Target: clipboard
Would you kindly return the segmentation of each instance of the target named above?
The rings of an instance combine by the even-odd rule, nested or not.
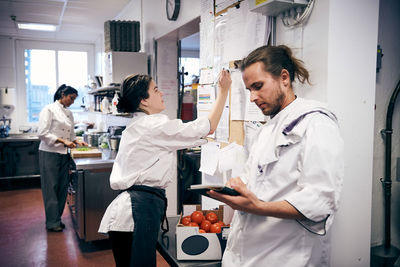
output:
[[[205,185],[199,184],[201,185],[191,185],[191,187],[186,190],[190,190],[192,192],[198,193],[200,194],[211,198],[211,196],[206,193],[210,190],[213,190],[219,193],[234,196],[238,196],[241,194],[232,188],[221,185]]]

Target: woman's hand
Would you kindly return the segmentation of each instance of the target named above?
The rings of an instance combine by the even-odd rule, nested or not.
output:
[[[69,148],[75,148],[76,146],[77,145],[73,142],[67,140],[63,140],[64,146],[68,147]]]
[[[89,146],[89,144],[83,141],[77,140],[78,139],[74,140],[74,143],[80,146]]]
[[[241,194],[238,196],[232,196],[218,193],[212,190],[207,193],[212,197],[225,203],[233,208],[233,209],[247,212],[255,214],[262,215],[262,209],[261,211],[262,202],[257,198],[255,194],[248,190],[246,186],[240,178],[241,177],[231,178],[227,183],[226,186],[230,187],[234,189]]]
[[[229,89],[231,86],[232,82],[230,72],[227,70],[222,69],[220,73],[218,83],[220,92],[227,93]]]

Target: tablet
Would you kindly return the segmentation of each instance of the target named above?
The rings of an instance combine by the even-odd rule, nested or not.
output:
[[[205,185],[201,184],[199,185],[191,185],[191,186],[188,190],[210,197],[207,193],[207,191],[212,190],[216,191],[216,192],[233,196],[238,196],[241,194],[232,188],[221,185]]]

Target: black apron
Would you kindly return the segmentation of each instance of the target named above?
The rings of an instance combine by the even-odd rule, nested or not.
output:
[[[168,231],[168,221],[166,221],[167,225],[164,229],[163,222],[166,217],[167,200],[165,194],[165,190],[157,188],[141,185],[134,185],[127,190],[131,197],[132,209],[132,213],[134,222],[134,226],[132,242],[130,267],[149,267],[153,266],[156,267],[156,244],[160,228],[160,224],[163,231]]]

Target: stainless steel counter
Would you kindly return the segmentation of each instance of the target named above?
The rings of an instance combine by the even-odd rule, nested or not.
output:
[[[0,138],[0,143],[3,142],[20,142],[35,141],[39,142],[40,140],[36,134],[10,134],[9,136],[4,138]]]
[[[112,168],[115,159],[117,154],[117,151],[108,149],[100,149],[102,152],[102,157],[92,158],[75,158],[74,161],[76,165],[76,169],[89,170],[95,170],[107,168]]]
[[[67,202],[70,209],[75,229],[79,237],[85,241],[92,241],[106,238],[108,237],[97,232],[103,215],[108,206],[111,202],[119,193],[119,191],[111,189],[109,180],[113,165],[116,155],[116,151],[106,149],[102,150],[102,157],[94,158],[74,158],[77,170],[72,173],[70,187],[68,191],[68,195]]]
[[[10,134],[10,136],[5,138],[0,138],[0,179],[30,178],[36,178],[40,176],[39,171],[39,155],[38,150],[40,139],[35,134]]]

